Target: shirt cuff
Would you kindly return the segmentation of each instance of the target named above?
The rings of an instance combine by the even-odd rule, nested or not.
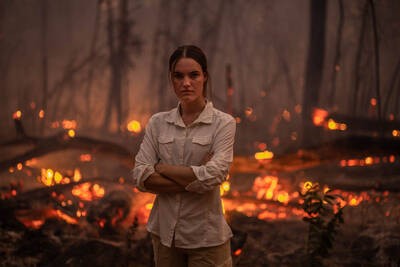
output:
[[[204,173],[204,166],[191,166],[192,169],[197,179],[187,185],[185,188],[186,191],[201,193],[203,193],[208,190],[206,190],[204,183],[201,179],[201,178],[205,176]]]
[[[154,166],[152,165],[148,165],[142,172],[139,179],[138,180],[136,185],[139,190],[144,192],[149,191],[145,188],[144,183],[150,176],[152,174],[155,172]]]

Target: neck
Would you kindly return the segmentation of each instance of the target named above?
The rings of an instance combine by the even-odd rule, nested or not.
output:
[[[185,103],[181,102],[181,111],[180,109],[181,115],[193,115],[201,113],[205,106],[206,106],[206,102],[205,100],[202,100],[198,101],[189,103]]]

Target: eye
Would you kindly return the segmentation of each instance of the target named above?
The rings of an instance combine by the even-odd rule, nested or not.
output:
[[[190,78],[193,79],[194,79],[200,76],[200,73],[197,71],[193,71],[195,72],[191,72],[189,75]]]
[[[183,74],[179,72],[174,72],[172,76],[174,79],[183,79]]]

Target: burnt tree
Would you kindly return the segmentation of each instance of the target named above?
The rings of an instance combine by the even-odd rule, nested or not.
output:
[[[313,125],[312,118],[313,109],[318,105],[322,76],[322,70],[324,62],[325,44],[326,5],[326,0],[312,0],[310,6],[310,28],[308,52],[308,56],[306,65],[305,82],[303,93],[303,100],[302,121],[303,125],[302,140],[303,146],[308,146],[318,141],[318,129]]]

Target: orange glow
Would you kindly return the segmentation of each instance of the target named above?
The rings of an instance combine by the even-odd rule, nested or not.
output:
[[[267,144],[262,142],[260,143],[258,143],[257,148],[261,150],[262,151],[266,150],[267,148]]]
[[[313,121],[314,125],[319,126],[323,126],[325,120],[328,115],[328,111],[323,109],[317,108],[316,107],[313,111],[312,118],[313,116]]]
[[[291,115],[289,111],[285,109],[282,113],[282,116],[284,120],[289,121],[291,120]]]
[[[43,109],[41,109],[38,114],[38,117],[41,119],[43,119],[45,115],[45,113]]]
[[[92,155],[90,154],[81,154],[80,157],[80,161],[83,162],[88,162],[92,161]]]
[[[88,182],[78,185],[74,186],[72,190],[72,194],[77,197],[84,201],[93,201],[91,200],[102,198],[105,194],[105,189],[99,185],[97,184],[92,185],[92,184]]]
[[[82,179],[82,175],[79,169],[74,169],[74,173],[73,180],[74,182],[78,182]]]
[[[153,203],[149,203],[145,205],[145,207],[147,210],[151,210],[153,206]]]
[[[242,249],[237,249],[234,253],[235,256],[239,256],[242,252]]]
[[[366,157],[365,159],[365,163],[366,165],[370,165],[373,164],[373,158],[371,157]]]
[[[392,136],[396,137],[400,137],[400,130],[393,130],[392,132]]]
[[[13,113],[13,118],[14,120],[18,120],[21,119],[22,115],[22,112],[19,110],[17,110],[17,111]]]
[[[18,170],[22,170],[23,166],[23,164],[22,163],[18,163],[17,166],[17,167]]]
[[[225,181],[221,184],[220,189],[220,194],[221,196],[227,193],[230,189],[230,183],[229,181]]]
[[[295,112],[299,114],[302,112],[302,106],[299,104],[297,104],[294,109],[295,109]]]
[[[240,124],[241,122],[241,118],[240,117],[236,117],[235,120],[237,124]]]
[[[251,116],[253,113],[253,108],[249,107],[247,107],[244,112],[246,116],[247,117]]]
[[[70,224],[78,224],[78,221],[74,218],[64,213],[59,210],[57,210],[57,213],[58,217],[62,219],[66,222]]]
[[[63,120],[62,123],[62,127],[65,129],[76,129],[77,127],[77,122],[74,120]]]
[[[371,98],[370,101],[371,106],[376,106],[377,104],[377,99],[375,98]]]
[[[70,129],[69,131],[68,129],[68,135],[69,137],[74,138],[76,134],[74,130]]]
[[[272,159],[274,156],[273,152],[266,150],[262,152],[259,152],[255,153],[254,158],[255,156],[255,159],[259,160],[263,160]]]
[[[134,120],[130,121],[127,125],[128,132],[129,131],[135,133],[140,133],[142,129],[140,122],[136,121],[137,120]]]
[[[261,176],[255,178],[252,189],[256,194],[257,199],[264,199],[277,201],[287,205],[288,201],[289,203],[290,197],[289,193],[281,189],[283,187],[277,182],[279,181],[278,177],[266,175],[267,176],[259,177]]]
[[[329,119],[327,125],[328,129],[331,130],[338,130],[345,131],[347,129],[347,125],[344,123],[338,123],[333,120],[334,119]]]
[[[63,177],[57,170],[54,175],[54,182],[57,184],[59,184],[61,181]]]

